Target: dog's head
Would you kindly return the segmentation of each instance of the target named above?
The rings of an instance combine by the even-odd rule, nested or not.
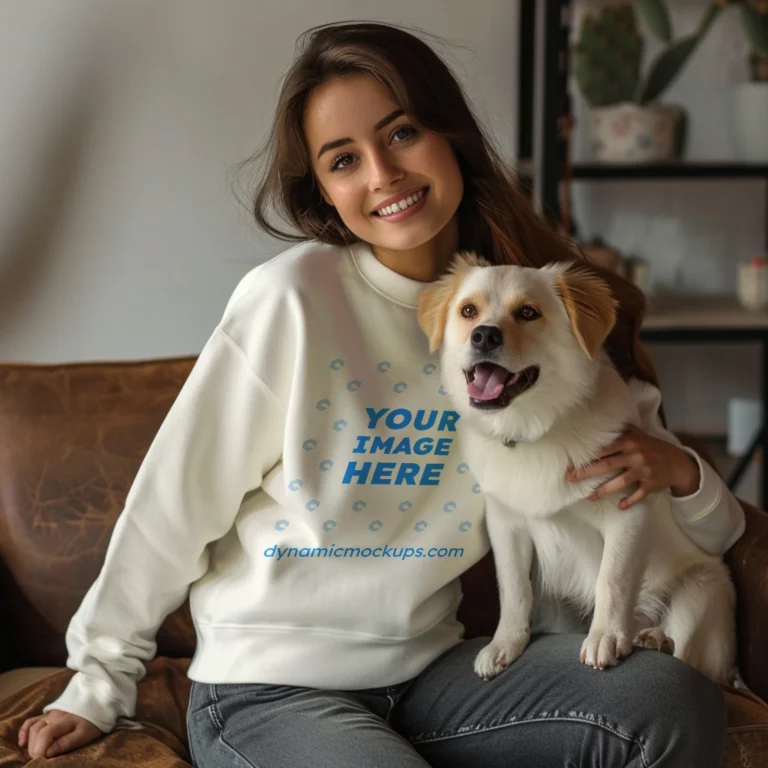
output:
[[[603,343],[615,323],[616,302],[608,285],[591,272],[572,263],[553,264],[539,269],[510,266],[493,266],[473,253],[458,253],[448,273],[421,293],[418,316],[420,326],[429,339],[431,351],[441,348],[443,382],[458,409],[471,423],[481,419],[483,431],[491,435],[526,442],[538,439],[550,429],[559,417],[591,393],[598,373]]]

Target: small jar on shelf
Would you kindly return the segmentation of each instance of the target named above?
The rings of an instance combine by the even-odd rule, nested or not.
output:
[[[750,261],[739,265],[738,280],[738,297],[740,302],[746,309],[754,311],[768,311],[768,254],[753,257]]]

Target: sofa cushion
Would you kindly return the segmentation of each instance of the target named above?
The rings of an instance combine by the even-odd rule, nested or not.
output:
[[[144,726],[144,730],[117,730],[73,754],[57,757],[45,763],[53,768],[68,766],[99,766],[103,768],[123,768],[140,765],[155,768],[186,768],[189,764],[185,722],[190,686],[186,673],[188,666],[187,661],[158,658],[147,664],[147,674],[138,686],[137,720]],[[721,768],[736,768],[768,766],[768,706],[748,691],[725,688],[728,715],[728,733]],[[65,669],[39,679],[0,702],[0,768],[24,765],[25,755],[16,744],[16,735],[21,724],[26,718],[40,713],[42,707],[60,695],[73,673]]]
[[[147,674],[138,686],[136,720],[144,727],[140,730],[118,729],[82,749],[43,762],[52,768],[86,768],[93,765],[102,768],[125,768],[139,766],[154,768],[190,768],[190,759],[187,749],[185,718],[191,685],[186,675],[188,660],[159,657],[147,664]],[[59,696],[72,676],[72,670],[64,669],[30,684],[0,702],[0,768],[17,768],[26,764],[29,759],[17,744],[18,729],[26,718],[40,714],[43,706]]]
[[[16,669],[0,674],[0,702],[9,697],[13,694],[37,681],[57,672],[62,671],[62,668],[56,667],[25,667]]]
[[[0,612],[4,626],[14,630],[0,633],[0,670],[25,666],[63,666],[67,660],[64,636],[69,621],[101,568],[111,532],[143,457],[191,369],[195,357],[151,361],[69,364],[64,365],[0,364],[0,596]],[[159,655],[190,657],[194,649],[194,632],[186,604],[166,620],[158,635]]]

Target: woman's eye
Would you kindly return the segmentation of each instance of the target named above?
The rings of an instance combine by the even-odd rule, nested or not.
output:
[[[467,318],[472,318],[477,314],[477,310],[475,306],[471,304],[465,304],[461,309],[461,313],[462,317]]]
[[[348,167],[348,164],[345,164],[344,160],[353,158],[352,154],[347,153],[340,155],[333,160],[330,166],[330,170],[331,172]]]
[[[540,313],[534,308],[530,306],[525,305],[516,312],[516,316],[521,319],[525,321],[531,321],[536,319],[540,317]]]
[[[396,143],[400,143],[414,136],[417,132],[416,128],[408,124],[404,124],[396,128],[391,135],[391,139]],[[347,153],[338,156],[331,162],[329,170],[332,172],[339,170],[343,170],[350,167],[354,161],[354,155]]]
[[[395,129],[395,130],[392,134],[392,140],[399,135],[402,137],[397,140],[399,141],[403,141],[416,134],[416,130],[412,125],[404,124]]]

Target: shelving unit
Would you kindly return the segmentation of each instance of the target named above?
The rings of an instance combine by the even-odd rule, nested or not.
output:
[[[560,191],[566,168],[567,144],[561,127],[571,111],[568,79],[571,3],[567,0],[521,0],[520,39],[526,43],[521,46],[520,65],[519,114],[529,122],[520,126],[519,157],[531,159],[521,161],[518,172],[528,176],[534,203],[540,212],[556,226],[560,221]],[[759,451],[762,457],[761,502],[763,508],[768,510],[768,348],[768,319],[747,312],[719,314],[710,310],[694,312],[681,301],[674,309],[660,315],[651,308],[640,335],[647,343],[711,343],[748,340],[760,343],[762,352],[762,396],[764,420],[752,445],[728,479],[729,487],[735,489],[747,466]],[[754,164],[727,161],[719,162],[694,162],[682,161],[645,164],[576,163],[569,168],[571,181],[605,181],[683,180],[714,181],[727,179],[766,180],[766,247],[768,251],[768,163]],[[526,74],[534,74],[534,88],[526,81]]]
[[[768,179],[768,164],[755,164],[732,162],[667,162],[663,163],[633,164],[575,163],[572,170],[572,178],[577,179],[633,180],[688,179]]]

